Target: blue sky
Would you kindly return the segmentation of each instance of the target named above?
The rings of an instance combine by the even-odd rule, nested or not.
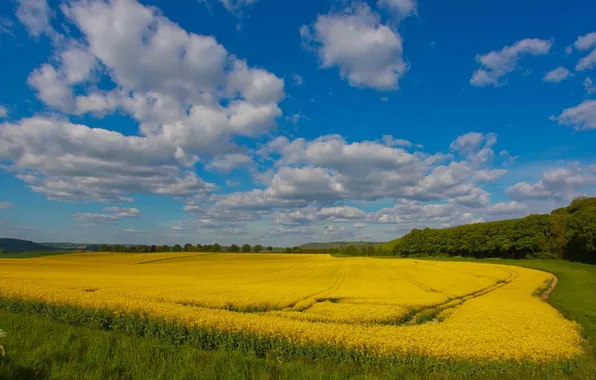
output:
[[[596,31],[593,19],[596,3],[588,1],[459,1],[454,3],[407,0],[352,1],[194,0],[165,1],[107,0],[64,1],[24,0],[0,3],[0,46],[4,84],[0,88],[0,236],[45,241],[132,243],[244,243],[289,246],[311,241],[365,240],[387,241],[418,227],[443,227],[547,212],[580,195],[594,195],[596,187]]]

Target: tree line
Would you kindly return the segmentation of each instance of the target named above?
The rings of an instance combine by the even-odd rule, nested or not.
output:
[[[172,252],[243,252],[247,253],[252,252],[273,252],[274,250],[273,246],[264,247],[261,245],[250,246],[249,244],[245,244],[241,247],[235,244],[228,247],[215,243],[216,244],[199,244],[193,245],[189,243],[183,245],[177,244],[171,246],[167,245],[111,245],[103,244],[98,247],[97,251],[102,252],[116,252],[139,253]]]
[[[533,214],[520,219],[474,224],[442,229],[414,229],[398,240],[391,254],[405,257],[422,255],[439,256],[459,256],[483,258],[493,257],[498,258],[553,258],[596,263],[596,198],[581,197],[572,201],[570,206],[553,210],[551,214]]]

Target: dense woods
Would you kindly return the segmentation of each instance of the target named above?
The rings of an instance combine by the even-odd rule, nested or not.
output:
[[[596,262],[596,198],[578,198],[567,207],[554,210],[551,214],[535,214],[519,219],[475,224],[443,229],[415,229],[398,240],[391,254],[405,257],[419,255],[442,256],[464,256],[482,258],[492,257],[505,258],[558,258],[577,261]]]

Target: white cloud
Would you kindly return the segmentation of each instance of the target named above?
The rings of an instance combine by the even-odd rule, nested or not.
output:
[[[72,90],[66,82],[66,78],[63,73],[58,72],[54,67],[48,64],[45,64],[31,73],[28,79],[28,84],[37,91],[37,97],[46,104],[59,110],[65,112],[73,112],[75,107],[75,101]]]
[[[595,67],[596,67],[596,47],[593,51],[586,56],[580,59],[575,68],[576,71],[582,71],[587,69],[591,69]]]
[[[583,84],[586,94],[590,95],[594,93],[596,93],[596,86],[591,79],[592,78],[586,77],[583,82]]]
[[[50,21],[53,16],[53,12],[49,7],[46,0],[18,0],[19,4],[16,13],[18,19],[26,28],[29,34],[34,37],[38,37],[44,33],[52,36],[54,32],[50,24]]]
[[[578,37],[577,39],[574,43],[575,48],[579,50],[580,51],[584,51],[589,50],[593,48],[596,48],[596,32],[592,32],[585,35]]]
[[[366,224],[364,223],[354,223],[353,226],[354,228],[363,229],[361,228],[366,228]]]
[[[541,180],[533,184],[522,182],[508,188],[506,191],[510,198],[516,201],[533,200],[541,200],[552,199],[565,201],[582,194],[581,190],[587,186],[593,189],[596,184],[596,167],[591,167],[583,168],[578,165],[571,165],[568,167],[555,169],[545,172]]]
[[[0,119],[8,117],[9,113],[7,108],[4,106],[0,105]]]
[[[210,167],[216,170],[223,172],[228,172],[234,169],[250,166],[253,162],[251,157],[249,155],[238,153],[232,153],[228,154],[217,156],[212,160],[208,167]]]
[[[62,120],[35,117],[17,122],[2,124],[0,130],[0,160],[11,162],[7,167],[34,190],[46,194],[50,199],[71,200],[92,200],[105,202],[130,200],[130,194],[139,193],[146,193],[176,196],[184,196],[195,195],[211,191],[215,185],[204,182],[194,172],[178,168],[179,164],[174,155],[175,147],[162,141],[144,137],[128,136],[115,132],[73,124]]]
[[[13,204],[9,202],[0,202],[0,209],[5,209],[13,207]]]
[[[408,66],[404,61],[402,56],[403,52],[401,36],[389,27],[381,24],[379,15],[373,12],[367,4],[360,2],[355,2],[341,11],[333,11],[325,15],[319,15],[314,23],[310,25],[304,25],[299,29],[305,46],[317,53],[323,68],[338,67],[342,78],[347,79],[351,86],[373,88],[379,90],[395,90],[399,88],[398,81],[408,70]]]
[[[450,146],[451,150],[458,152],[462,155],[473,165],[477,167],[485,165],[491,162],[494,157],[494,152],[492,148],[497,143],[497,138],[495,134],[491,133],[485,135],[477,132],[470,132],[457,138]]]
[[[253,138],[268,132],[282,114],[278,104],[284,97],[283,80],[263,69],[249,67],[246,62],[231,54],[212,37],[187,32],[161,15],[156,8],[143,6],[134,0],[117,0],[109,1],[90,0],[83,2],[67,2],[61,8],[68,21],[72,22],[80,34],[80,38],[64,40],[54,46],[53,58],[30,74],[27,83],[36,90],[37,95],[49,108],[75,115],[90,113],[101,116],[115,112],[128,114],[139,123],[139,136],[128,136],[102,129],[94,129],[60,120],[37,117],[6,125],[0,132],[1,157],[12,164],[7,165],[35,190],[46,194],[53,199],[73,199],[109,201],[129,200],[133,193],[148,193],[178,196],[188,196],[210,191],[215,187],[201,180],[192,169],[197,162],[212,162],[211,167],[224,171],[247,162],[233,141],[237,137]],[[100,80],[114,87],[97,90],[97,84]]]
[[[415,0],[378,0],[376,5],[380,8],[383,8],[390,12],[393,17],[398,20],[402,20],[410,15],[417,13],[417,6]]]
[[[552,45],[552,41],[532,38],[517,41],[512,46],[507,46],[498,51],[492,51],[486,54],[476,56],[476,61],[482,66],[474,72],[470,82],[473,86],[502,86],[505,82],[502,78],[514,71],[518,68],[518,62],[521,57],[525,55],[539,56],[548,54]]]
[[[147,232],[145,230],[133,229],[126,229],[121,231],[122,232],[127,233],[138,234]]]
[[[557,83],[562,81],[566,79],[570,76],[570,72],[565,67],[561,66],[554,69],[545,74],[544,78],[543,76],[543,81]]]
[[[123,208],[116,206],[111,207],[105,207],[104,210],[106,213],[102,214],[92,213],[80,213],[70,214],[74,221],[87,222],[86,226],[95,226],[101,224],[114,224],[121,220],[122,218],[139,217],[143,214],[136,208]]]
[[[444,154],[431,155],[419,152],[411,153],[404,150],[369,141],[348,143],[338,135],[324,136],[311,142],[301,138],[290,141],[286,138],[278,138],[259,150],[260,154],[269,157],[278,157],[275,162],[276,171],[267,189],[236,193],[220,197],[212,208],[216,210],[236,210],[257,211],[270,213],[274,210],[286,210],[272,216],[275,223],[287,225],[305,224],[320,220],[322,215],[332,209],[331,205],[351,200],[368,201],[383,199],[404,199],[428,202],[435,201],[454,201],[476,207],[488,204],[488,194],[477,186],[484,183],[494,181],[507,172],[503,169],[488,168],[493,156],[492,147],[496,142],[496,136],[492,134],[478,134],[463,135],[451,145],[465,159],[442,165],[436,163]],[[346,221],[350,218],[338,216],[334,219]],[[359,213],[357,218],[362,219],[364,215]],[[313,208],[322,211],[314,212]],[[347,206],[342,206],[345,212]]]
[[[113,215],[118,218],[127,217],[139,217],[142,215],[139,209],[135,208],[125,208],[114,206],[110,207],[106,207],[103,209],[107,212],[109,212]]]
[[[189,33],[159,14],[155,8],[146,7],[133,0],[116,0],[107,2],[97,1],[71,2],[61,7],[65,15],[82,33],[80,40],[70,40],[58,47],[52,64],[44,64],[30,75],[29,83],[37,92],[38,97],[49,106],[70,114],[80,115],[90,112],[100,116],[117,111],[129,114],[139,122],[140,132],[144,135],[173,143],[191,157],[197,154],[213,154],[226,153],[235,149],[231,141],[236,136],[257,137],[275,126],[275,120],[283,114],[278,104],[284,97],[283,80],[263,69],[249,67],[246,62],[229,53],[213,37]],[[98,73],[106,73],[115,87],[99,91],[90,81]],[[81,85],[75,97],[72,86]],[[117,27],[126,24],[128,28]]]
[[[572,127],[576,130],[583,130],[596,129],[596,100],[586,100],[577,106],[565,109],[558,117],[553,116],[549,119],[558,121],[560,125],[563,125]]]
[[[114,215],[108,214],[83,213],[76,213],[71,215],[74,220],[84,222],[90,222],[96,224],[114,224],[120,219]]]

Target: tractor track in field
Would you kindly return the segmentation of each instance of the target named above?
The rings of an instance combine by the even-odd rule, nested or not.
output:
[[[543,301],[547,301],[548,298],[551,293],[554,289],[558,282],[558,278],[553,274],[553,278],[547,289],[544,290],[540,296],[540,299]]]

